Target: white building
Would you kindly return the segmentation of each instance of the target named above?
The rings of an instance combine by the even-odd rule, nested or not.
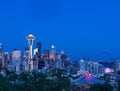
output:
[[[81,59],[79,62],[79,66],[80,74],[83,75],[86,73],[86,64],[85,60]]]
[[[104,69],[103,65],[98,62],[89,61],[82,59],[79,61],[79,71],[80,75],[83,75],[87,73],[91,74],[98,77],[99,76],[103,75],[104,73]]]

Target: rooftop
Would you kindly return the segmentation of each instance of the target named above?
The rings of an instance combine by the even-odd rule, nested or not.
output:
[[[30,39],[35,39],[35,36],[32,34],[30,34],[25,38]]]

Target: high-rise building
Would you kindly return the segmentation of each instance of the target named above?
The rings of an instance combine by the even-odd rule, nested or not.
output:
[[[55,60],[56,53],[56,49],[54,45],[51,46],[50,56],[50,60]]]
[[[62,64],[62,68],[65,68],[63,69],[67,68],[69,60],[68,61],[68,57],[62,50],[61,55]]]
[[[49,59],[49,50],[44,50],[43,55],[43,59],[46,61],[50,60]]]
[[[56,57],[55,67],[58,69],[62,69],[63,65],[62,64],[61,55],[59,54],[57,54]]]
[[[41,57],[41,44],[42,46],[41,42],[37,42],[37,43],[36,47],[38,51],[37,52],[38,57]]]
[[[4,65],[3,60],[3,44],[0,44],[0,64],[3,66]]]
[[[4,52],[3,57],[4,55],[4,66],[9,69],[10,65],[11,63],[12,65],[12,58],[11,53],[7,52]]]
[[[33,70],[38,70],[38,59],[35,57],[33,57]]]
[[[21,51],[19,50],[14,50],[12,53],[12,63],[13,71],[20,72],[21,59]]]
[[[24,55],[22,59],[22,70],[24,71],[28,71],[29,69],[29,64],[28,63],[29,59],[28,61],[29,57],[29,49],[30,48],[26,47],[25,46]]]
[[[40,68],[40,63],[42,59],[41,58],[41,42],[37,42],[36,47],[34,50],[34,54],[33,63],[34,67],[33,65],[34,70],[40,69],[41,67]]]
[[[38,64],[38,69],[43,69],[46,65],[47,67],[47,65],[49,61],[49,50],[45,50],[44,49],[43,54],[40,58]]]
[[[33,41],[35,38],[36,37],[32,35],[34,34],[30,34],[25,38],[27,38],[29,46],[29,59],[28,63],[29,65],[29,69],[30,71],[33,70],[33,66],[32,53]]]

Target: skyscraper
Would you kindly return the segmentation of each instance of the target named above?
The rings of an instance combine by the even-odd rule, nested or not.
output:
[[[28,71],[29,69],[29,65],[28,63],[29,59],[28,61],[29,57],[29,48],[27,47],[25,47],[24,54],[22,61],[22,70],[24,71]]]
[[[50,60],[55,60],[56,53],[56,49],[54,45],[51,46],[50,56]]]
[[[36,37],[32,35],[34,34],[30,34],[25,38],[27,38],[29,46],[29,59],[28,63],[29,65],[29,69],[30,71],[33,70],[33,64],[32,57],[32,53],[33,41],[35,38]]]
[[[37,45],[36,46],[38,50],[37,54],[39,58],[41,55],[41,44],[42,46],[41,42],[37,42]]]
[[[51,52],[49,53],[54,54],[56,53],[56,49],[54,45],[52,45],[51,48]]]
[[[61,53],[62,66],[62,68],[65,68],[63,69],[67,68],[69,60],[68,61],[68,57],[64,52],[63,50]]]
[[[47,60],[48,62],[49,58],[49,50],[44,50],[43,54],[43,58],[45,62]]]
[[[34,50],[34,56],[33,60],[34,70],[39,69],[40,69],[40,64],[39,66],[41,59],[41,42],[37,42],[36,47]]]
[[[0,44],[0,63],[3,67],[3,50],[2,52],[3,48],[3,44]]]
[[[38,69],[40,69],[40,70],[45,67],[45,63],[48,62],[49,58],[49,50],[45,50],[44,49],[43,54],[39,59],[38,64]]]
[[[8,67],[10,66],[12,59],[11,53],[7,52],[5,52],[3,53],[4,61],[4,66],[9,69]]]
[[[12,59],[13,71],[20,72],[20,68],[21,60],[21,51],[19,50],[14,50],[12,53]]]

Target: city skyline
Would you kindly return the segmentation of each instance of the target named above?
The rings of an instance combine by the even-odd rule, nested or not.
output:
[[[71,61],[78,61],[83,58],[85,58],[86,59],[87,58],[88,60],[92,60],[92,61],[104,61],[105,60],[105,61],[111,61],[111,59],[110,59],[111,57],[108,56],[108,55],[107,56],[105,52],[107,52],[108,50],[106,50],[101,52],[101,55],[103,55],[104,57],[103,59],[98,59],[98,60],[92,59],[89,57],[88,56],[81,57],[81,58],[79,57],[80,59],[72,59]],[[7,49],[6,51],[4,50],[4,47],[3,47],[4,45],[1,42],[0,45],[2,45],[3,52],[11,52],[15,50],[20,50],[22,54],[22,56],[25,50],[26,50],[26,48],[29,48],[29,45],[30,43],[28,42],[27,46],[25,46],[24,48],[22,48],[22,50],[20,50],[20,48],[14,48],[14,49],[8,51]],[[51,48],[55,48],[56,49],[56,46],[55,45],[51,45],[51,46],[50,45],[48,49],[41,49],[42,53],[44,53],[45,50],[49,50],[50,52]],[[42,44],[40,41],[38,41],[36,43],[32,43],[32,45],[34,45],[34,48],[32,50],[30,49],[32,51],[30,54],[32,53],[33,56],[33,53],[32,52],[34,52],[38,42],[39,42]],[[32,36],[35,38],[37,37],[33,36],[33,34],[30,33],[27,37],[25,37],[26,39],[29,40],[29,39],[27,39],[29,36],[32,37]],[[60,49],[59,51],[58,50],[56,50],[56,53],[65,52],[66,53],[64,50]],[[70,59],[72,58],[69,56]],[[110,60],[108,60],[109,58]],[[104,59],[104,58],[106,58]],[[42,46],[41,46],[42,47]],[[108,52],[109,53],[109,52]]]
[[[120,10],[120,1],[85,1],[87,2],[75,0],[77,1],[73,1],[66,0],[58,1],[54,1],[56,0],[48,1],[49,0],[43,1],[26,1],[22,0],[20,1],[16,1],[14,0],[10,1],[6,0],[8,1],[1,1],[0,6],[0,12],[0,43],[3,43],[3,50],[6,51],[12,51],[14,48],[19,49],[23,51],[25,46],[26,48],[28,45],[27,41],[25,40],[25,36],[31,33],[35,35],[36,39],[34,43],[34,47],[37,41],[40,41],[42,44],[42,50],[46,49],[50,49],[50,45],[55,45],[58,51],[63,50],[69,55],[72,60],[78,60],[83,57],[88,57],[92,60],[98,60],[102,57],[108,58],[105,60],[109,60],[120,59],[120,39],[119,33],[120,27],[119,28],[120,21],[119,23],[120,19],[119,17],[120,13],[119,8]]]

